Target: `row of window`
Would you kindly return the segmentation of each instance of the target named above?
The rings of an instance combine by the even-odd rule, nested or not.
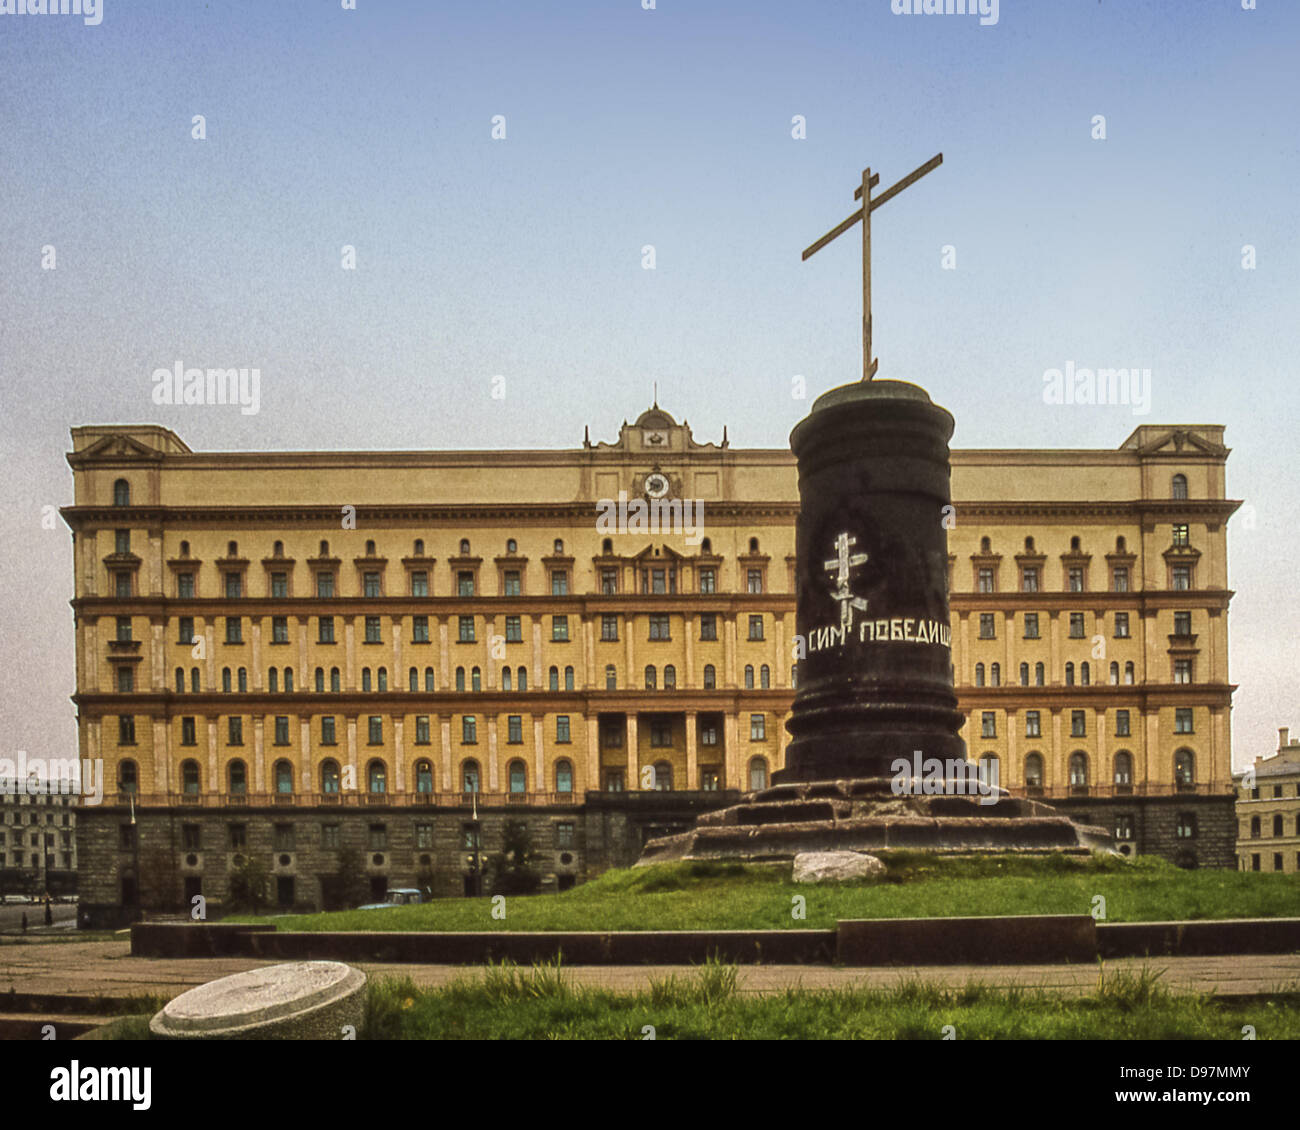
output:
[[[1294,817],[1294,830],[1291,834],[1285,831],[1285,817],[1281,814],[1274,814],[1272,821],[1272,836],[1277,837],[1291,835],[1300,836],[1300,813]],[[1262,825],[1260,816],[1254,816],[1249,823],[1249,834],[1251,838],[1259,838],[1262,834],[1261,829]]]
[[[1069,786],[1084,787],[1090,784],[1089,754],[1082,750],[1071,752],[1067,762]],[[1195,755],[1192,750],[1184,748],[1176,751],[1174,761],[1174,784],[1181,786],[1193,785],[1196,779],[1195,768]],[[1117,786],[1131,786],[1133,782],[1133,758],[1130,752],[1122,750],[1115,752],[1112,761],[1112,783]],[[1044,788],[1044,760],[1041,753],[1035,751],[1026,754],[1024,760],[1024,783],[1027,788]],[[1001,783],[1001,759],[996,753],[985,753],[978,760],[979,779],[987,784]]]
[[[1173,613],[1173,636],[1183,639],[1192,639],[1191,611],[1181,610]],[[1086,614],[1082,612],[1070,612],[1068,623],[1068,639],[1088,639]],[[1023,638],[1027,640],[1038,640],[1043,638],[1040,631],[1040,614],[1033,612],[1022,613]],[[979,613],[979,639],[997,639],[997,620],[1001,613]],[[1130,612],[1114,612],[1113,617],[1113,639],[1130,639]]]
[[[1178,734],[1194,734],[1194,707],[1175,707],[1174,712],[1174,732]],[[1090,711],[1073,708],[1070,712],[1070,737],[1087,737],[1087,718]],[[1025,737],[1042,737],[1040,710],[1024,710]],[[981,738],[997,738],[997,711],[982,711],[981,716]],[[1116,709],[1115,714],[1115,736],[1131,736],[1131,718],[1129,709]]]
[[[1284,855],[1280,852],[1274,852],[1272,858],[1274,872],[1280,872],[1284,870]],[[1261,857],[1259,853],[1252,853],[1250,857],[1250,870],[1256,872],[1261,871]],[[1296,852],[1295,870],[1300,872],[1300,852]],[[1242,857],[1242,868],[1245,869],[1245,858]]]
[[[222,668],[221,681],[223,693],[248,693],[247,668],[234,668]],[[771,667],[764,665],[745,665],[743,676],[745,689],[771,689]],[[361,692],[385,692],[390,689],[387,668],[379,667],[374,672],[366,666],[361,672]],[[457,667],[455,675],[456,692],[482,691],[482,674],[479,667]],[[272,668],[268,669],[267,693],[294,692],[293,668]],[[547,690],[554,692],[575,690],[575,672],[573,666],[564,666],[562,677],[559,666],[550,666]],[[510,667],[502,667],[500,685],[502,692],[528,691],[527,667],[519,666],[513,674]],[[435,693],[434,667],[424,667],[422,681],[419,668],[411,667],[408,673],[408,691]],[[117,688],[119,692],[128,692],[134,689],[133,668],[122,666],[118,668]],[[328,693],[341,693],[341,672],[335,666],[328,671]],[[648,664],[644,669],[645,689],[658,689],[658,668]],[[703,667],[703,689],[716,689],[716,668],[711,663]],[[663,667],[663,689],[675,689],[677,684],[675,665]],[[617,690],[617,668],[612,664],[605,667],[605,690]],[[327,672],[318,666],[315,670],[315,693],[326,693]],[[186,693],[185,669],[177,666],[173,675],[176,693]],[[200,668],[192,667],[189,678],[190,693],[200,693]],[[795,670],[792,666],[792,685]]]
[[[997,687],[1002,685],[1001,666],[998,662],[991,663],[987,669],[988,680],[986,684],[986,666],[982,661],[974,666],[974,687]],[[1019,664],[1019,686],[1026,687],[1032,685],[1041,687],[1045,685],[1045,666],[1043,662],[1033,664],[1031,681],[1031,666],[1027,661]],[[1193,680],[1194,664],[1192,659],[1177,658],[1172,661],[1173,682],[1177,684],[1190,684]],[[1090,686],[1092,671],[1089,661],[1082,661],[1077,667],[1078,685]],[[1128,660],[1122,666],[1122,685],[1130,686],[1135,684],[1135,664]],[[1121,685],[1121,666],[1116,660],[1109,663],[1109,686]],[[1064,686],[1076,686],[1076,664],[1068,661],[1064,666]]]
[[[283,822],[273,824],[273,850],[277,852],[294,852],[299,845],[299,830],[308,826],[303,822]],[[367,827],[367,851],[386,851],[389,845],[388,824],[371,821]],[[243,851],[248,849],[248,829],[244,822],[226,824],[226,849],[233,851]],[[184,851],[203,851],[203,824],[181,824],[181,844]],[[319,848],[327,850],[336,850],[342,846],[341,825],[333,821],[320,824]],[[414,847],[419,850],[434,848],[434,824],[429,821],[415,821],[412,825]],[[575,824],[571,821],[558,821],[553,824],[556,849],[570,849],[575,847]],[[461,829],[460,846],[472,850],[481,846],[476,825],[464,824]],[[122,825],[122,847],[129,849],[134,847],[134,825]]]

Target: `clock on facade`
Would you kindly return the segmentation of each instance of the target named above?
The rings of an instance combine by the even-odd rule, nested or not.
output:
[[[670,489],[670,483],[667,477],[659,472],[653,472],[646,477],[643,483],[644,491],[650,498],[657,499],[664,497]]]

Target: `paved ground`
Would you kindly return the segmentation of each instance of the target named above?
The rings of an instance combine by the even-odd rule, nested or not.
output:
[[[243,958],[131,958],[126,935],[119,940],[78,942],[32,939],[22,942],[0,941],[0,991],[124,996],[148,992],[174,995],[206,981],[275,962]],[[791,965],[741,966],[737,977],[741,992],[759,993],[780,991],[788,987],[833,988],[861,985],[887,988],[913,976],[942,985],[959,986],[975,981],[990,985],[1041,988],[1069,996],[1088,994],[1096,988],[1099,970],[1093,965],[947,966],[848,968]],[[1222,996],[1268,994],[1285,987],[1300,991],[1300,955],[1248,955],[1227,957],[1172,957],[1156,959],[1121,958],[1106,963],[1107,971],[1153,969],[1164,970],[1163,981],[1173,992],[1215,992]],[[650,977],[690,974],[689,966],[572,966],[566,972],[576,982],[630,992],[647,986]],[[438,986],[460,977],[481,976],[481,967],[440,965],[358,963],[369,975],[409,977],[421,986]]]
[[[28,919],[29,930],[44,930],[44,904],[26,904],[8,903],[0,906],[0,933],[21,934],[21,919],[25,912]],[[76,928],[77,905],[70,903],[54,903],[51,908],[54,921],[54,928],[64,930]]]

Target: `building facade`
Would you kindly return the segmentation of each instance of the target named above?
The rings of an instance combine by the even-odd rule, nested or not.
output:
[[[1256,759],[1250,768],[1233,778],[1237,789],[1238,845],[1238,865],[1241,870],[1300,873],[1300,741],[1290,737],[1289,728],[1279,728],[1279,749],[1274,756]]]
[[[0,895],[67,896],[77,893],[77,848],[76,829],[78,797],[65,790],[31,787],[30,783],[11,778],[0,780]]]
[[[224,902],[232,872],[253,855],[270,867],[275,901],[288,907],[337,903],[362,880],[368,891],[416,883],[443,895],[476,890],[482,853],[496,851],[507,819],[525,820],[549,890],[634,861],[646,836],[686,828],[697,813],[767,784],[781,760],[797,674],[793,546],[799,494],[791,453],[702,442],[655,405],[610,441],[557,451],[201,453],[161,426],[92,426],[72,429],[75,503],[62,511],[74,535],[80,757],[103,759],[109,802],[81,813],[81,895],[90,917],[112,918],[114,907],[182,905],[196,894]],[[969,755],[1004,784],[1113,829],[1125,849],[1162,854],[1187,866],[1235,866],[1227,662],[1226,520],[1238,504],[1225,498],[1222,427],[1139,427],[1117,451],[955,451],[949,539],[953,661]]]

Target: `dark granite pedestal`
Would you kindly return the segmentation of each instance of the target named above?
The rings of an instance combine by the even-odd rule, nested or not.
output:
[[[690,831],[648,842],[637,865],[676,860],[786,861],[803,852],[921,850],[947,854],[968,854],[994,852],[1087,854],[1113,850],[1110,836],[1104,829],[1077,824],[1041,802],[1015,797],[1000,788],[989,788],[983,795],[951,792],[924,794],[925,781],[910,778],[900,782],[892,777],[783,784],[748,795],[739,804],[702,815]],[[948,789],[966,784],[949,781]]]
[[[954,690],[948,586],[947,530],[958,519],[951,503],[949,442],[954,418],[915,384],[883,380],[858,382],[824,393],[790,435],[799,470],[800,511],[796,529],[797,690],[787,727],[792,737],[774,786],[743,798],[739,804],[700,816],[690,832],[649,841],[638,864],[677,859],[785,860],[804,852],[910,849],[943,852],[1063,852],[1077,854],[1112,848],[1104,829],[1077,825],[1048,806],[975,782],[960,732],[964,722]]]

